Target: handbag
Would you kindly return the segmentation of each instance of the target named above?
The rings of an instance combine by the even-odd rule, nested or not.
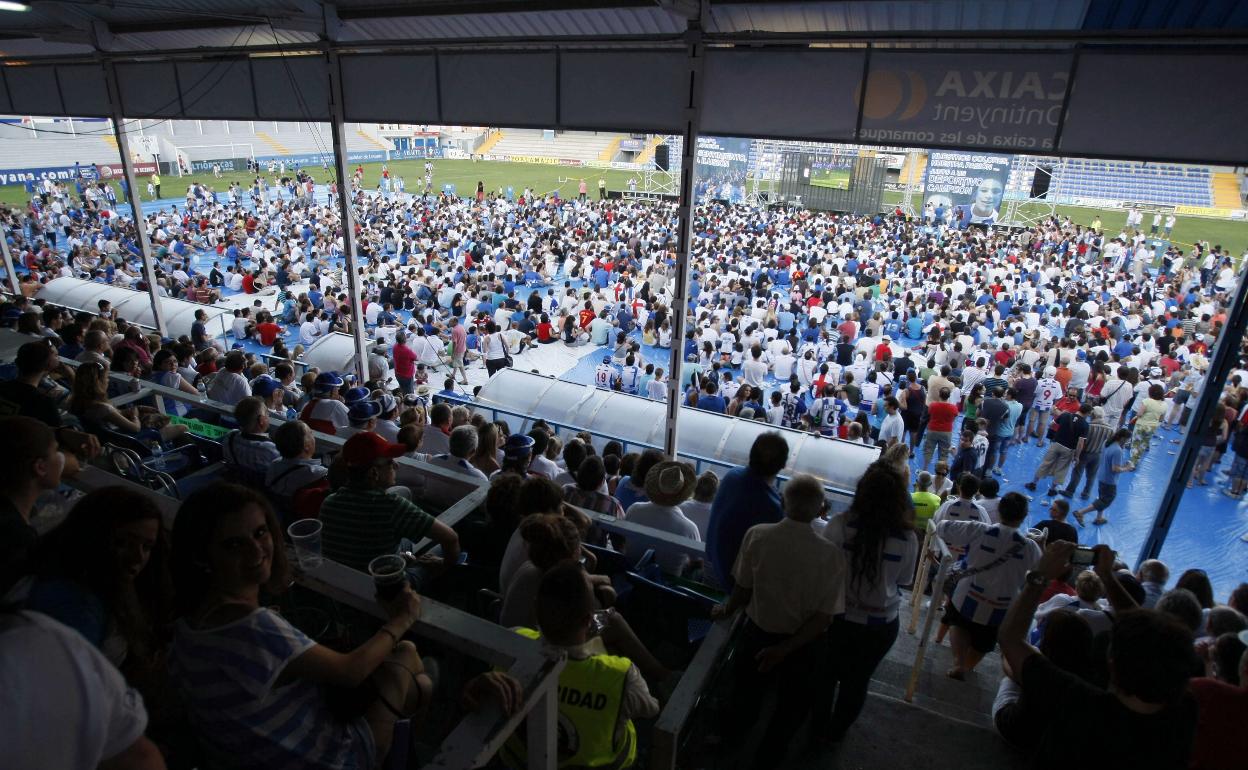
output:
[[[503,359],[507,367],[511,367],[514,366],[514,361],[512,357],[508,346],[500,331],[498,338],[504,350],[504,355]]]
[[[990,563],[974,568],[962,566],[954,566],[949,572],[942,587],[945,594],[951,598],[960,580],[989,571],[998,567],[1018,554],[1025,545],[1024,541],[1017,543],[1009,550]]]

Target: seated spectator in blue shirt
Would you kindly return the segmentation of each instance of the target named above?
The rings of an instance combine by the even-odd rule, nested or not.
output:
[[[717,393],[718,388],[717,384],[713,378],[707,378],[703,384],[704,393],[698,397],[697,407],[704,410],[722,414],[726,412],[726,402],[723,396]]]

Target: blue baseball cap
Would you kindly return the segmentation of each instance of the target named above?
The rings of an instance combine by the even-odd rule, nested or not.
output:
[[[530,456],[532,452],[532,448],[535,442],[530,436],[522,434],[513,434],[507,438],[503,448],[504,457],[508,459],[522,459]]]
[[[365,400],[352,403],[349,409],[349,419],[354,422],[365,422],[381,414],[381,407],[377,402]]]
[[[328,392],[343,385],[343,380],[336,371],[322,372],[314,382],[314,389],[318,392]]]
[[[273,378],[267,375],[262,375],[251,381],[251,387],[252,395],[263,398],[267,398],[272,395],[275,391],[282,389],[280,382]]]
[[[368,400],[371,396],[371,392],[368,388],[362,387],[354,387],[349,389],[342,394],[345,403],[349,405]]]

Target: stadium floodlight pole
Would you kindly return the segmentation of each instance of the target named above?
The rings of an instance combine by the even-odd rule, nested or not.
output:
[[[344,132],[345,117],[341,73],[338,54],[332,51],[328,53],[331,90],[331,133],[338,193],[337,198],[343,235],[344,271],[350,301],[352,333],[355,351],[355,369],[360,385],[367,380],[364,317],[362,308],[360,278],[356,268],[357,249],[351,205],[352,197],[347,174],[347,150]]]
[[[147,284],[150,303],[156,328],[161,337],[169,337],[164,317],[162,302],[157,290],[153,251],[142,210],[142,204],[131,155],[128,133],[124,117],[115,62],[107,61],[103,64],[113,127],[127,188],[127,196],[140,247],[144,279]]]
[[[1223,331],[1216,341],[1205,382],[1189,420],[1176,461],[1153,522],[1139,554],[1136,566],[1148,559],[1159,558],[1194,466],[1214,409],[1220,404],[1221,394],[1230,371],[1238,362],[1248,316],[1248,276],[1241,276]]]
[[[701,114],[704,54],[702,19],[706,17],[706,4],[704,0],[698,17],[689,19],[686,35],[688,50],[688,101],[685,111],[677,215],[679,219],[679,228],[671,304],[672,338],[667,389],[667,407],[664,446],[665,453],[673,459],[677,458],[678,421],[683,394],[681,387],[685,330],[687,326],[689,273],[690,269],[689,255],[693,238],[694,190],[694,171]]]

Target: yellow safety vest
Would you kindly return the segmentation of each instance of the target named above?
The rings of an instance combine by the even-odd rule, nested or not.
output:
[[[633,766],[636,759],[637,746],[635,725],[629,720],[619,744],[615,739],[615,731],[622,703],[627,673],[632,664],[628,658],[601,654],[581,660],[568,659],[559,679],[558,692],[558,725],[557,748],[559,768],[603,768],[611,770]],[[523,768],[527,766],[527,750],[523,725],[513,733],[498,754],[509,767]],[[530,639],[540,639],[540,631],[517,627],[516,632]]]

